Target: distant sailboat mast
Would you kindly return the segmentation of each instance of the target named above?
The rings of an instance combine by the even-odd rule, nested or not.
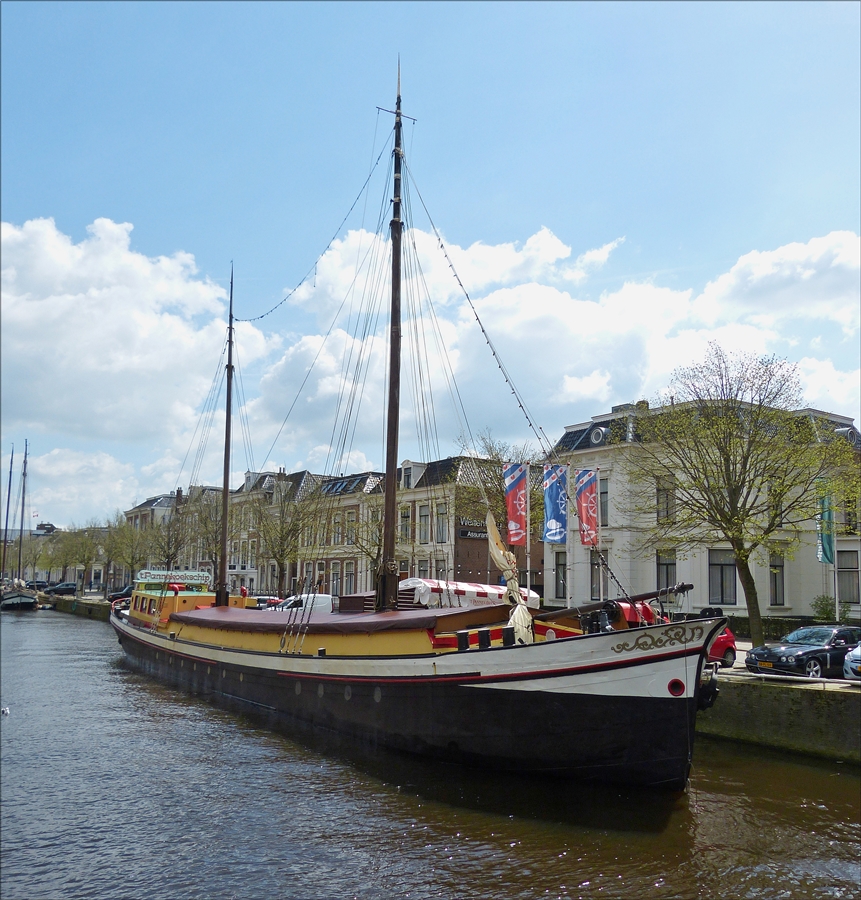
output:
[[[12,483],[12,479],[14,456],[14,445],[13,443],[10,458],[10,464],[7,497],[7,502],[5,515],[3,548],[2,555],[2,567],[0,567],[3,576],[6,577],[6,562],[8,542],[8,533],[10,506]]]
[[[218,581],[216,585],[216,606],[229,606],[229,588],[227,582],[227,556],[230,466],[231,426],[232,392],[233,366],[232,360],[233,350],[233,267],[231,267],[229,302],[228,351],[226,373],[226,406],[223,483]]]
[[[22,578],[22,561],[24,533],[24,518],[26,491],[27,459],[28,453],[28,443],[25,439],[25,448],[22,473],[21,508],[19,538],[18,555],[17,576],[18,580]]]
[[[397,485],[401,344],[401,240],[402,234],[401,199],[402,129],[400,79],[400,68],[398,68],[398,82],[395,118],[393,214],[391,222],[392,266],[389,381],[386,439],[385,497],[384,504],[382,561],[378,579],[375,605],[377,610],[396,608],[398,590],[399,568],[395,553],[395,532],[397,516]]]

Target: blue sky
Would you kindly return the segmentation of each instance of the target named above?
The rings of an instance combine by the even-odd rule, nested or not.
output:
[[[2,46],[0,170],[3,231],[2,464],[31,440],[33,509],[56,524],[81,523],[173,487],[217,358],[231,260],[236,266],[236,316],[250,319],[275,305],[313,266],[351,205],[390,126],[397,67],[400,55],[404,112],[418,120],[405,128],[409,167],[519,388],[549,437],[618,403],[656,395],[674,366],[696,360],[710,337],[730,349],[779,354],[797,362],[810,405],[859,418],[859,233],[861,229],[860,4],[278,3],[3,3],[0,7]],[[301,348],[321,332],[321,293],[310,292],[245,330],[245,385],[258,461],[269,448],[303,359]],[[499,437],[520,443],[530,436],[495,398],[506,395],[490,362],[485,379],[470,362],[482,349],[463,328],[459,350],[465,381]],[[308,415],[269,463],[315,469],[322,425]],[[319,268],[315,288],[340,282],[336,259]],[[464,311],[449,301],[450,322],[460,323]],[[218,480],[215,458],[201,477]],[[369,446],[364,461],[382,466]]]

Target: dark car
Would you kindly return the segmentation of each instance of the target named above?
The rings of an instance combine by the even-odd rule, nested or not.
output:
[[[836,625],[803,626],[780,640],[778,644],[768,644],[748,651],[745,663],[748,670],[753,672],[815,677],[842,677],[844,659],[847,653],[861,642],[861,628]]]
[[[77,584],[74,582],[63,582],[48,588],[45,593],[53,595],[75,595],[77,591]]]
[[[40,591],[45,591],[48,586],[48,582],[44,581],[36,580],[26,581],[25,587],[29,589]]]
[[[109,602],[130,598],[132,594],[134,586],[131,584],[124,587],[122,590],[110,593],[107,598]]]

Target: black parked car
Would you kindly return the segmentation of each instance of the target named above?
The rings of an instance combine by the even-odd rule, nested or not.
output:
[[[75,595],[77,591],[77,586],[75,582],[63,582],[48,588],[45,593],[52,595]]]
[[[746,659],[746,668],[752,672],[780,674],[813,677],[833,677],[838,678],[842,676],[844,658],[849,650],[861,643],[861,628],[836,625],[818,625],[799,628],[783,638],[776,644],[765,645],[748,651]]]
[[[107,597],[108,601],[112,602],[118,600],[127,599],[131,597],[134,588],[135,587],[131,584],[124,587],[122,590],[110,593]]]
[[[48,582],[44,581],[36,580],[26,581],[25,586],[26,588],[39,591],[45,591],[48,586]]]

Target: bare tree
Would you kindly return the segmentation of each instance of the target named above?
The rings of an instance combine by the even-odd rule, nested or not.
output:
[[[631,486],[627,504],[642,526],[639,537],[640,548],[673,548],[683,551],[720,542],[729,543],[745,596],[754,645],[764,642],[757,588],[749,565],[754,554],[767,560],[771,552],[790,554],[819,511],[823,497],[858,496],[858,455],[823,416],[801,409],[801,391],[796,366],[774,356],[728,355],[713,342],[702,364],[676,370],[656,410],[638,409],[636,421],[636,438],[623,458]]]
[[[150,528],[150,544],[151,555],[168,570],[176,568],[178,562],[189,546],[190,538],[190,519],[187,507],[178,505],[161,521]]]
[[[501,524],[507,522],[503,468],[507,463],[519,463],[531,465],[531,476],[529,485],[530,497],[530,511],[529,534],[534,535],[539,533],[543,520],[543,494],[541,484],[542,458],[529,442],[515,445],[494,438],[490,430],[486,429],[477,436],[475,451],[479,456],[470,456],[465,462],[460,473],[456,490],[456,511],[458,515],[478,520],[484,520],[488,506],[500,528],[501,536],[506,537],[506,530]],[[460,441],[462,449],[467,450],[466,442],[462,437]]]
[[[284,598],[291,563],[297,562],[301,537],[309,522],[311,504],[297,496],[298,484],[282,475],[274,479],[273,490],[269,493],[261,493],[254,499],[252,509],[253,525],[261,541],[260,554],[275,562],[277,573],[277,595]]]

